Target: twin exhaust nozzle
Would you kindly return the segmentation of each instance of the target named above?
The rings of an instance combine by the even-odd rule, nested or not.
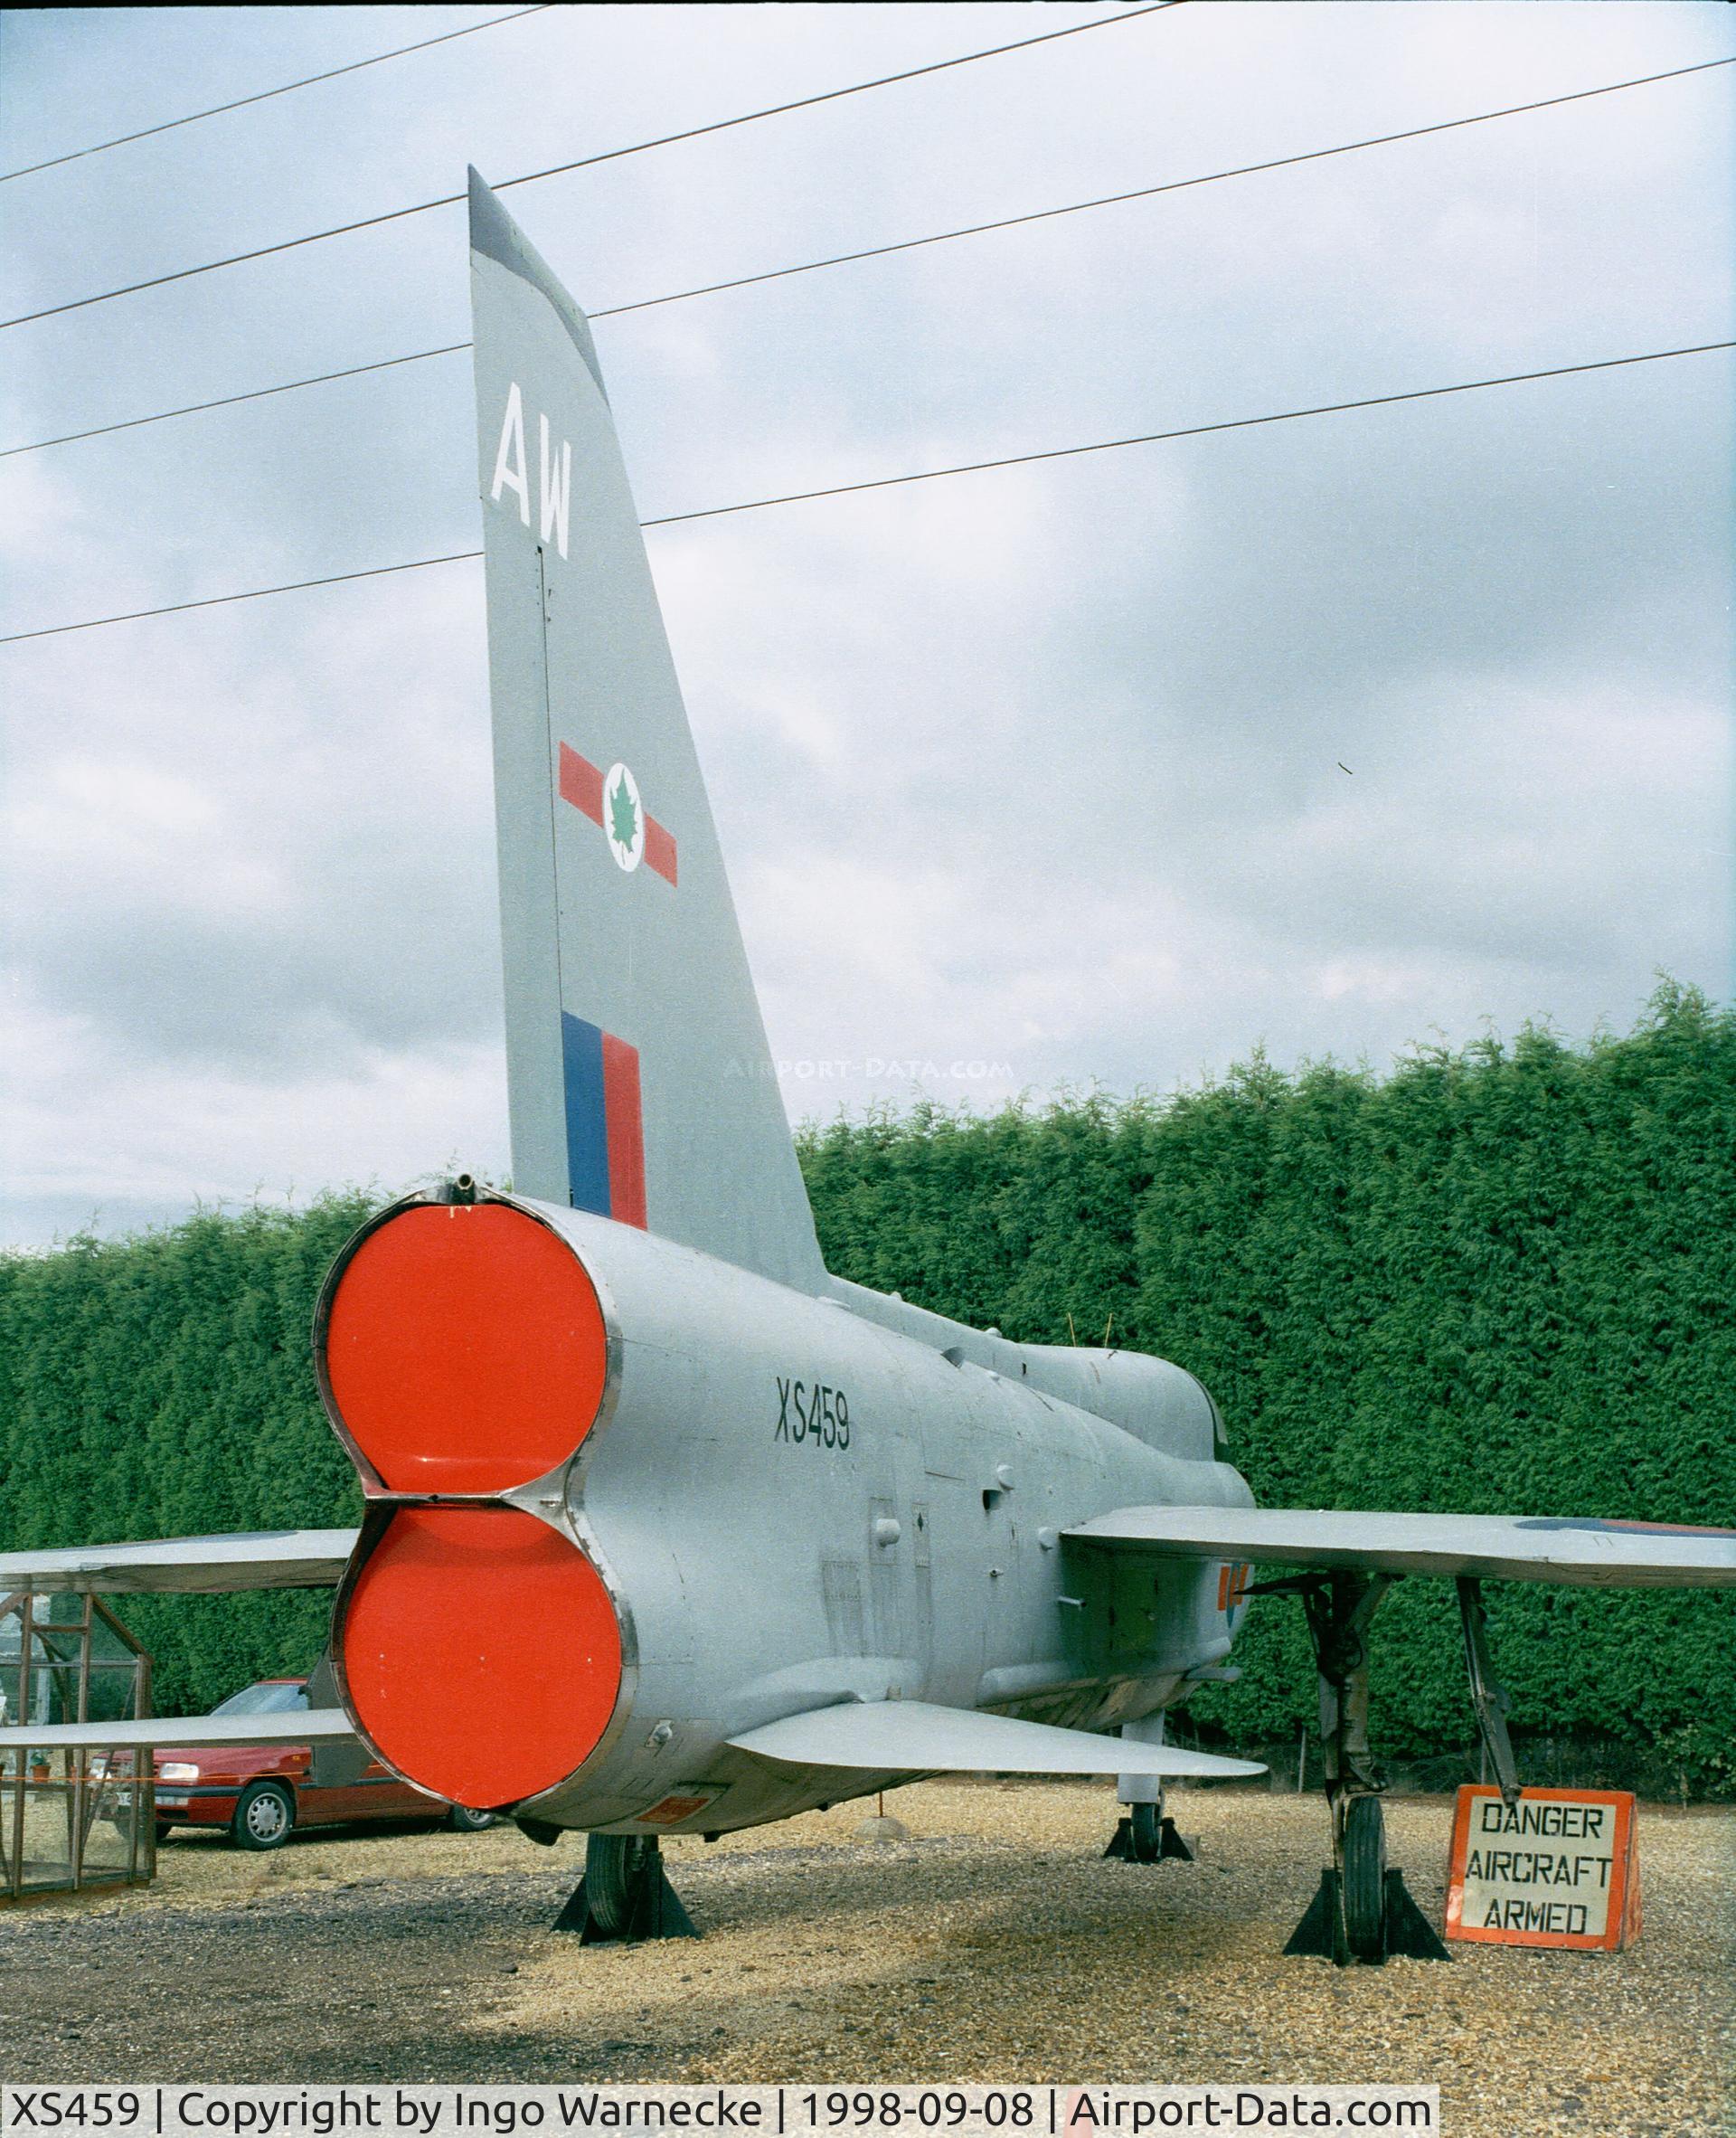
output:
[[[488,1810],[534,1798],[573,1776],[602,1740],[622,1691],[624,1640],[614,1601],[596,1565],[569,1531],[511,1501],[513,1492],[561,1474],[602,1410],[609,1378],[609,1335],[596,1289],[577,1253],[542,1220],[490,1195],[467,1173],[381,1214],[347,1244],[330,1274],[316,1320],[315,1359],[328,1416],[354,1462],[368,1506],[360,1542],[335,1604],[333,1656],[344,1701],[363,1737],[389,1765],[436,1795]]]

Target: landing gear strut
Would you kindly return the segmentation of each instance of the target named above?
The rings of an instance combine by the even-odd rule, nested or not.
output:
[[[1387,1784],[1368,1747],[1368,1628],[1392,1576],[1336,1571],[1261,1586],[1301,1594],[1316,1660],[1327,1799],[1331,1813],[1333,1859],[1304,1917],[1284,1949],[1287,1954],[1325,1956],[1340,1965],[1360,1963],[1378,1965],[1392,1955],[1446,1960],[1447,1949],[1407,1891],[1401,1870],[1387,1866],[1382,1793]]]
[[[657,1836],[588,1835],[585,1875],[552,1925],[558,1931],[578,1933],[580,1944],[698,1936],[665,1873]]]
[[[1480,1584],[1475,1577],[1460,1576],[1456,1580],[1472,1699],[1488,1759],[1505,1804],[1511,1809],[1521,1791],[1506,1723],[1511,1703],[1504,1689],[1495,1680]]]

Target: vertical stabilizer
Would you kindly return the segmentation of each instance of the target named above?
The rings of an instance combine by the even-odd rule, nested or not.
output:
[[[503,930],[514,1183],[518,1193],[600,1212],[810,1291],[825,1282],[816,1236],[591,337],[585,317],[473,170],[468,200]]]

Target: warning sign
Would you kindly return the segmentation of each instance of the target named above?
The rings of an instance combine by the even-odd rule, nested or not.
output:
[[[1469,1784],[1458,1793],[1445,1925],[1448,1939],[1579,1949],[1617,1949],[1638,1935],[1639,1892],[1635,1847],[1634,1797],[1620,1792],[1524,1789],[1511,1806],[1494,1787]]]

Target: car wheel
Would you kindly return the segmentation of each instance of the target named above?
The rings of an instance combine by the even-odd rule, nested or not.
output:
[[[454,1804],[449,1808],[446,1821],[451,1831],[463,1833],[479,1832],[494,1826],[497,1821],[498,1815],[494,1812]]]
[[[230,1824],[231,1837],[237,1846],[248,1850],[269,1850],[283,1845],[289,1838],[295,1824],[295,1806],[288,1791],[278,1783],[268,1782],[252,1784],[241,1793]]]

